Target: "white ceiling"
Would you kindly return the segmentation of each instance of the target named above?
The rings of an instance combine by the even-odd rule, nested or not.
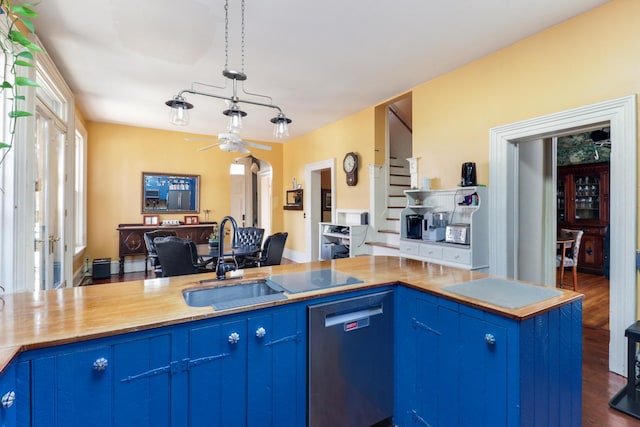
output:
[[[246,91],[268,95],[294,121],[290,126],[291,137],[299,136],[402,93],[419,84],[604,3],[609,0],[387,0],[260,0],[246,0],[245,72],[248,76]],[[226,107],[223,101],[191,94],[187,98],[194,106],[189,127],[176,128],[169,123],[169,108],[163,103],[195,82],[224,86],[224,0],[47,0],[38,3],[37,33],[76,96],[81,109],[89,120],[212,135],[224,131],[226,120],[221,113]],[[248,113],[241,135],[245,138],[270,141],[275,110],[242,106]],[[240,0],[230,0],[230,69],[240,69]],[[198,88],[222,95],[231,95],[231,90]]]

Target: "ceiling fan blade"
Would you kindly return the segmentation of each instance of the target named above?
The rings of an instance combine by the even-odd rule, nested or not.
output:
[[[239,153],[246,154],[250,152],[250,151],[241,145],[238,145],[238,149],[237,150]]]
[[[272,147],[267,145],[242,140],[241,143],[247,146],[259,149],[266,150],[272,150]]]
[[[218,143],[212,144],[198,149],[198,151],[203,151],[214,147],[220,145],[219,141]]]
[[[216,141],[216,139],[212,137],[185,137],[184,140],[187,141],[197,141],[195,142],[210,141],[208,142]]]

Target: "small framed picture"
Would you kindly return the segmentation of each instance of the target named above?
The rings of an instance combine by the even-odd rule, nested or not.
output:
[[[159,216],[157,215],[144,215],[143,218],[143,224],[146,226],[152,226],[159,225]]]
[[[184,223],[187,225],[199,224],[199,217],[196,215],[185,215],[184,218]]]

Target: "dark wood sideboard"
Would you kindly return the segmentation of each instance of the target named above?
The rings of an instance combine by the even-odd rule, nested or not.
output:
[[[148,256],[144,239],[144,233],[159,229],[170,231],[175,231],[178,237],[191,239],[197,244],[208,243],[208,239],[213,229],[213,222],[190,225],[150,226],[139,224],[119,224],[117,229],[119,233],[119,276],[124,275],[124,261],[126,256],[145,256],[145,275],[148,275]]]

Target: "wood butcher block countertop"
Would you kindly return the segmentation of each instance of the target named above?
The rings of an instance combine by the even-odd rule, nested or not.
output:
[[[260,278],[278,274],[297,273],[331,268],[362,280],[362,283],[292,294],[285,293],[288,299],[259,304],[248,307],[217,311],[210,307],[188,307],[182,296],[182,290],[202,286],[198,280],[215,279],[215,273],[133,281],[28,293],[4,294],[4,306],[0,306],[0,372],[22,351],[181,323],[305,300],[317,297],[399,283],[515,319],[525,319],[581,298],[582,294],[562,290],[558,296],[516,309],[509,309],[442,290],[446,286],[488,277],[486,274],[396,257],[363,256],[354,258],[258,268],[244,270],[243,280]],[[223,286],[232,284],[234,280],[218,281]]]

